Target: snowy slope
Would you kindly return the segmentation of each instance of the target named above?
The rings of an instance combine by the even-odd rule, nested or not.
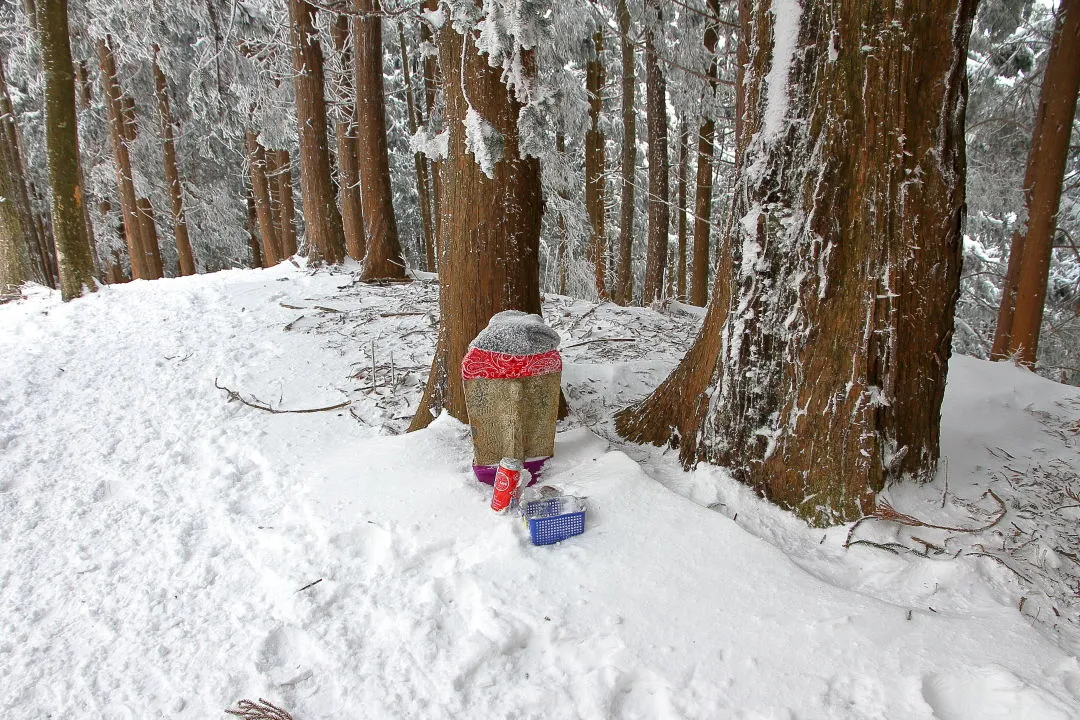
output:
[[[353,718],[980,718],[1064,719],[1080,716],[1080,664],[1076,660],[1075,599],[1059,587],[1071,561],[1022,548],[997,559],[965,552],[1024,540],[993,535],[1014,524],[1067,553],[1069,508],[1058,524],[1030,510],[1039,497],[1022,480],[1055,469],[1064,488],[1079,457],[1071,424],[1080,418],[1079,394],[1009,366],[955,358],[946,401],[943,450],[950,457],[949,486],[891,487],[885,494],[897,508],[934,524],[975,528],[994,518],[997,505],[982,492],[992,486],[1010,507],[997,527],[970,536],[869,520],[856,533],[878,544],[843,547],[850,527],[816,531],[762,502],[715,467],[682,472],[669,451],[619,444],[610,432],[610,410],[655,386],[691,339],[698,316],[675,307],[664,314],[548,298],[546,317],[564,336],[567,393],[576,415],[562,431],[545,482],[590,499],[586,533],[555,547],[534,548],[519,523],[487,509],[488,494],[470,478],[467,428],[447,417],[418,433],[402,436],[433,348],[434,285],[356,286],[348,274],[304,271],[286,263],[273,269],[121,285],[68,304],[45,292],[0,308],[0,717],[213,718],[242,698],[266,697],[302,720]],[[233,400],[214,383],[277,409],[342,408],[306,414],[271,414]],[[897,547],[921,547],[912,534],[949,550],[918,557]]]

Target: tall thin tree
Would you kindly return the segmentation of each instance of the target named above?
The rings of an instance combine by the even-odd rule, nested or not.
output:
[[[663,16],[659,0],[646,0],[644,24],[645,31],[646,97],[648,151],[648,232],[646,264],[643,286],[643,304],[647,305],[662,298],[664,291],[664,273],[667,262],[670,218],[669,198],[668,145],[668,129],[665,78],[660,67],[658,43],[662,43],[661,29]]]
[[[174,138],[173,121],[170,104],[167,79],[159,64],[159,49],[155,46],[153,68],[158,105],[159,121],[163,154],[163,165],[173,224],[175,241],[178,257],[179,274],[183,276],[196,274],[195,258],[190,242],[184,208],[183,188],[180,179]]]
[[[633,241],[634,202],[636,174],[636,122],[635,91],[636,83],[634,46],[631,36],[631,17],[626,0],[617,0],[616,10],[618,21],[622,73],[621,90],[623,137],[620,171],[621,177],[621,195],[619,241],[616,278],[612,294],[614,302],[624,305],[630,304],[633,299],[632,259]]]

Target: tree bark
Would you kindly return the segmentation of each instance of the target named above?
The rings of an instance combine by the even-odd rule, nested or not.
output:
[[[39,251],[39,244],[27,187],[14,111],[8,91],[2,59],[0,59],[0,293],[16,288],[32,278],[45,282],[43,268],[35,268],[34,257]]]
[[[427,55],[423,61],[424,91],[426,110],[426,121],[433,132],[437,109],[437,91],[439,83],[438,62],[434,55]],[[441,215],[439,211],[441,191],[441,161],[430,160],[429,173],[431,196],[432,219],[434,228],[433,233],[436,264],[440,252],[438,248],[441,236]],[[430,29],[426,23],[421,23],[420,31],[421,41],[431,43],[437,47]],[[426,0],[424,8],[429,11],[439,10],[439,0]]]
[[[708,294],[709,262],[709,247],[712,224],[713,164],[715,133],[715,122],[710,111],[705,117],[700,127],[699,132],[694,213],[694,237],[689,296],[687,302],[692,305],[705,306]],[[710,57],[709,74],[709,93],[715,95],[719,74],[719,67],[716,55],[718,32],[717,24],[710,22],[705,28],[704,43]],[[709,0],[710,13],[719,18],[719,0]]]
[[[404,279],[406,275],[393,206],[386,133],[385,100],[383,80],[382,21],[379,0],[355,0],[359,15],[354,16],[354,31],[357,94],[358,153],[360,157],[366,251],[361,280]]]
[[[136,202],[140,234],[147,246],[159,250],[148,255],[152,272],[156,278],[164,277],[163,261],[160,253],[154,212],[150,200],[146,198],[138,198]]]
[[[62,299],[68,300],[81,296],[85,289],[95,289],[93,250],[91,246],[84,213],[84,187],[79,155],[75,106],[74,74],[68,32],[67,0],[38,0],[36,25],[39,33],[45,90],[45,139],[49,181],[52,194],[52,223],[56,246]]]
[[[417,186],[418,202],[421,218],[426,268],[427,272],[436,272],[435,255],[435,241],[432,217],[427,163],[423,153],[415,152],[414,157],[414,166]],[[419,121],[410,69],[403,24],[398,24],[398,31],[404,86],[406,96],[408,124],[410,136],[414,136],[418,130]]]
[[[249,194],[246,199],[248,214],[249,246],[252,268],[263,268],[264,266],[260,244],[260,240],[258,226],[257,213],[253,197]]]
[[[1080,0],[1062,0],[1045,72],[1023,186],[1027,216],[1026,229],[1013,235],[1005,284],[1002,295],[991,358],[1000,359],[1015,355],[1021,364],[1030,367],[1035,365],[1047,289],[1048,276],[1062,187],[1080,84]]]
[[[641,441],[678,443],[685,466],[704,461],[727,465],[738,478],[817,525],[847,521],[873,509],[874,497],[887,480],[931,478],[939,455],[939,426],[961,265],[964,188],[964,117],[967,46],[975,0],[929,0],[882,6],[847,0],[836,2],[775,0],[754,6],[751,17],[743,131],[728,243],[700,336],[673,374],[646,400],[617,414],[617,427],[624,436]],[[798,32],[776,34],[775,17],[786,17]]]
[[[267,175],[266,151],[254,132],[250,129],[245,132],[246,145],[248,154],[251,189],[259,234],[262,240],[261,247],[261,254],[264,266],[271,267],[279,263],[283,258],[283,251],[277,235],[272,208],[272,202]]]
[[[468,420],[460,374],[460,364],[470,342],[496,312],[510,309],[540,313],[539,268],[539,241],[542,212],[540,165],[536,158],[520,158],[518,147],[517,118],[522,106],[501,81],[501,69],[489,67],[486,56],[478,54],[472,34],[461,35],[447,22],[439,32],[439,50],[449,132],[449,150],[445,164],[455,182],[444,185],[439,208],[444,232],[439,241],[440,325],[434,360],[422,400],[409,429],[424,428],[442,408],[458,419]],[[504,142],[502,159],[493,166],[494,177],[488,178],[465,148],[465,121],[469,100],[476,111],[501,134]],[[530,50],[522,56],[528,67],[534,61]]]
[[[195,257],[190,242],[184,211],[183,190],[179,176],[173,130],[173,122],[168,94],[167,80],[157,60],[158,49],[155,48],[153,67],[158,105],[161,136],[162,140],[164,172],[174,229],[175,240],[178,256],[179,273],[181,276],[194,275],[196,271]]]
[[[681,302],[686,302],[687,284],[687,215],[686,211],[688,143],[688,126],[685,117],[680,121],[679,140],[679,172],[677,198],[677,258],[675,266],[675,296]]]
[[[621,162],[621,199],[618,266],[612,295],[615,302],[621,305],[631,304],[633,297],[632,263],[636,149],[635,64],[632,40],[629,36],[631,20],[626,0],[617,0],[617,8],[622,64],[622,106],[623,136]]]
[[[338,81],[338,102],[341,114],[335,126],[338,166],[338,188],[347,254],[357,261],[362,261],[365,253],[364,225],[359,172],[355,95],[355,88],[352,77],[354,70],[352,59],[352,50],[349,43],[349,16],[342,14],[337,16],[332,29],[333,42],[341,60],[343,71]]]
[[[327,136],[327,126],[324,91],[323,55],[313,22],[313,7],[305,0],[288,0],[290,19],[290,33],[293,61],[293,81],[300,142],[300,179],[309,258],[313,263],[326,262],[333,264],[340,263],[345,256],[345,240],[341,217],[337,208],[331,176],[331,167]]]
[[[585,201],[590,222],[591,234],[589,248],[589,257],[594,266],[595,287],[599,298],[606,298],[607,254],[605,219],[605,138],[599,122],[602,109],[602,94],[605,81],[602,58],[603,44],[603,32],[598,30],[593,36],[593,52],[586,64],[586,92],[589,98],[589,126],[585,139]]]
[[[115,60],[108,39],[98,39],[97,46],[103,92],[109,123],[120,206],[133,279],[156,279],[152,254],[142,235],[128,145],[131,134],[131,127],[123,104],[122,93],[117,76]]]
[[[646,306],[663,298],[664,290],[664,273],[667,262],[670,220],[666,91],[666,83],[659,65],[657,42],[663,40],[656,37],[663,17],[658,0],[645,0],[646,88],[647,131],[648,139],[648,240],[642,302]]]
[[[289,258],[297,254],[297,240],[295,222],[295,212],[293,192],[292,167],[290,155],[287,150],[276,150],[269,152],[274,161],[274,175],[269,180],[273,187],[277,208],[277,216],[275,222],[275,227],[283,258]]]

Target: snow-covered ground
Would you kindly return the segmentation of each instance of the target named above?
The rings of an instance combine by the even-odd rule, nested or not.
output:
[[[590,499],[586,533],[553,547],[533,547],[519,521],[488,510],[489,491],[471,479],[468,429],[446,417],[420,433],[404,434],[433,350],[436,288],[431,282],[387,287],[356,285],[348,273],[313,273],[286,263],[275,268],[115,286],[66,305],[44,290],[0,308],[0,718],[217,718],[243,698],[267,698],[300,719],[421,718],[1063,719],[1080,717],[1078,638],[1080,393],[1005,364],[953,358],[944,414],[943,449],[949,468],[934,485],[890,487],[884,495],[897,511],[948,530],[871,518],[855,528],[811,529],[708,466],[686,474],[662,449],[623,445],[611,434],[610,412],[656,385],[691,340],[700,316],[689,308],[629,309],[553,297],[545,305],[546,318],[564,337],[564,383],[574,414],[561,430],[544,482]],[[313,413],[269,413],[233,396],[281,410],[344,407]]]

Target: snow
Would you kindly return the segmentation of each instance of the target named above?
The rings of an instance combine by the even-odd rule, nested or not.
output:
[[[574,416],[562,426],[543,482],[590,500],[585,533],[553,547],[532,547],[521,523],[488,510],[489,490],[472,480],[468,427],[444,415],[423,432],[399,434],[417,400],[433,347],[436,288],[430,281],[391,287],[356,285],[348,273],[306,270],[285,263],[273,268],[113,286],[68,304],[40,288],[0,310],[0,716],[212,719],[242,698],[267,698],[298,718],[591,718],[1066,719],[1080,715],[1076,598],[1048,581],[1076,564],[1005,557],[1031,584],[990,558],[950,552],[979,543],[994,552],[1012,522],[1028,533],[1037,520],[1020,479],[1052,467],[1076,468],[1080,393],[1011,366],[954,357],[943,415],[949,484],[896,485],[884,493],[897,509],[942,526],[979,526],[996,511],[987,487],[1004,497],[1009,515],[992,531],[943,539],[932,530],[867,520],[855,536],[906,545],[914,534],[950,547],[945,555],[896,554],[866,544],[843,547],[851,526],[815,531],[711,466],[683,472],[671,450],[622,444],[611,434],[611,411],[655,388],[691,340],[701,316],[671,305],[658,312],[547,296],[544,319],[563,337],[565,391]],[[283,411],[352,404],[324,412],[271,414],[232,399],[215,384]]]
[[[773,17],[773,43],[770,68],[765,77],[766,91],[766,105],[763,115],[761,135],[763,141],[768,143],[774,140],[783,129],[788,107],[788,83],[791,66],[796,51],[802,10],[799,0],[773,0],[769,9]]]
[[[469,346],[495,352],[514,355],[530,355],[548,352],[557,348],[561,339],[557,332],[547,326],[539,315],[509,310],[497,313],[490,319],[487,326],[474,339]]]

